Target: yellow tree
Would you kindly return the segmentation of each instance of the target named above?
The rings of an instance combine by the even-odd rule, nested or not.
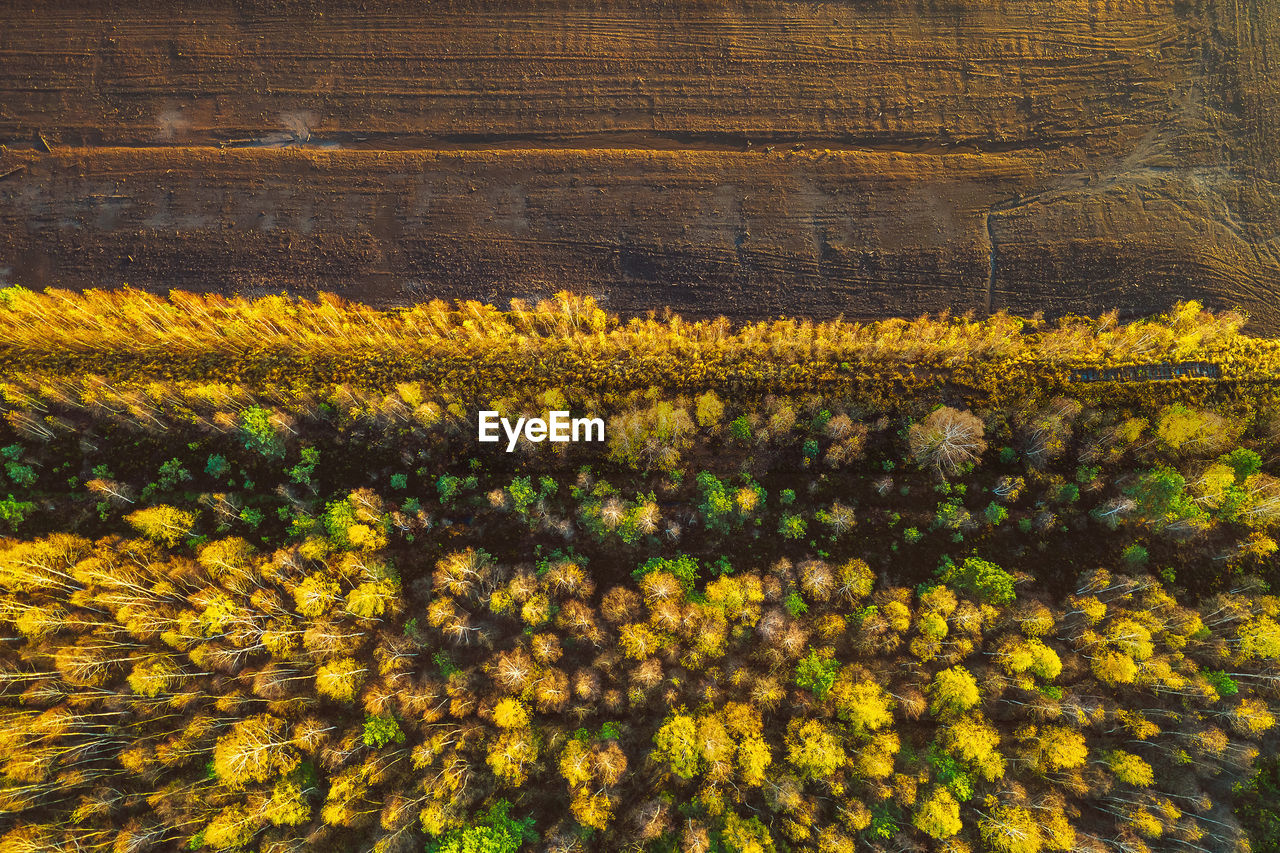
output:
[[[147,538],[170,547],[174,547],[190,534],[197,521],[197,513],[166,505],[158,505],[135,511],[126,516],[125,520]]]
[[[816,719],[803,720],[797,719],[789,723],[786,738],[788,760],[807,778],[818,779],[829,777],[849,761],[839,734]]]
[[[960,804],[947,788],[938,786],[932,789],[918,804],[912,817],[913,824],[924,833],[937,840],[943,840],[959,833],[963,826],[960,816]]]
[[[213,765],[219,779],[232,786],[238,787],[253,782],[264,782],[290,773],[301,761],[289,744],[286,734],[286,722],[267,713],[244,719],[234,724],[229,733],[219,739],[214,750]]]
[[[965,667],[956,666],[937,672],[929,687],[930,700],[930,713],[940,719],[948,719],[961,716],[979,703],[980,693],[976,680]]]

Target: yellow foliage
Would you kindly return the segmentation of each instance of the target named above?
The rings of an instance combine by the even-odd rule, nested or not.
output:
[[[855,733],[871,732],[892,723],[893,700],[879,683],[869,678],[861,677],[854,669],[847,667],[842,670],[830,692],[830,696],[838,717],[848,723],[851,731]]]
[[[292,591],[297,611],[306,618],[317,619],[326,614],[339,597],[340,591],[336,582],[324,575],[312,574],[303,579]]]
[[[339,701],[352,702],[363,683],[367,670],[351,657],[345,657],[324,664],[316,672],[316,688],[319,693]]]
[[[508,697],[498,702],[494,709],[494,720],[500,728],[508,729],[525,728],[529,723],[529,714],[527,709],[519,700]]]
[[[794,720],[789,724],[786,737],[789,761],[805,776],[811,778],[826,778],[846,764],[848,759],[839,736],[820,721],[811,720]]]
[[[1093,657],[1090,662],[1092,671],[1097,678],[1110,686],[1133,683],[1139,668],[1132,658],[1120,652],[1112,650],[1104,650]]]
[[[923,832],[937,840],[942,840],[955,835],[964,827],[960,817],[960,804],[946,787],[934,787],[918,805],[912,817],[912,823]]]
[[[197,515],[194,511],[183,510],[167,505],[158,505],[137,510],[125,516],[125,520],[147,538],[172,548],[189,535],[196,524]]]
[[[996,750],[1000,743],[1000,736],[996,729],[981,717],[961,717],[941,729],[940,738],[943,747],[952,755],[969,764],[984,778],[990,781],[1000,778],[1004,775],[1004,759]]]
[[[1128,752],[1120,750],[1114,750],[1105,755],[1104,760],[1118,780],[1128,785],[1139,788],[1150,787],[1154,781],[1154,774],[1150,765],[1140,757]]]
[[[949,718],[963,714],[976,705],[980,699],[980,693],[976,680],[968,670],[960,666],[955,666],[938,672],[930,685],[929,691],[931,699],[930,713],[939,718]]]

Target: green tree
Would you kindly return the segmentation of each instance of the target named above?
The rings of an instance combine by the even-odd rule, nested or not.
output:
[[[284,443],[272,412],[259,406],[254,406],[241,411],[240,422],[241,438],[246,449],[252,450],[270,458],[281,458],[284,454]]]
[[[948,557],[944,557],[938,572],[939,579],[958,591],[967,594],[987,603],[1002,606],[1013,603],[1016,599],[1013,577],[994,563],[975,557],[968,557],[958,566]]]
[[[533,830],[534,818],[513,818],[510,814],[510,802],[499,800],[491,805],[482,818],[470,827],[452,830],[441,838],[427,844],[427,853],[515,853],[523,843],[535,841],[537,837]]]
[[[824,699],[835,683],[839,665],[829,650],[810,649],[808,655],[798,662],[794,680],[799,687],[810,690],[818,700]]]
[[[1134,500],[1136,510],[1143,518],[1159,527],[1164,527],[1180,522],[1202,522],[1205,514],[1186,491],[1187,483],[1184,477],[1174,469],[1164,466],[1158,466],[1140,474],[1136,482],[1126,489],[1126,495]]]
[[[32,501],[17,501],[11,493],[6,500],[0,500],[0,521],[12,530],[16,530],[37,507]]]
[[[363,730],[362,739],[365,745],[375,748],[380,748],[390,743],[401,744],[405,742],[406,737],[397,720],[390,714],[377,716],[366,714]]]

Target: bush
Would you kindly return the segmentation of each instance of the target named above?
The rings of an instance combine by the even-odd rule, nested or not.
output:
[[[1121,554],[1121,559],[1129,569],[1137,569],[1146,565],[1149,559],[1147,549],[1138,543],[1132,543],[1125,548]]]

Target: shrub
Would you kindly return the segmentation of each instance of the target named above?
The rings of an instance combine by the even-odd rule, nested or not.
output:
[[[1147,549],[1138,543],[1132,543],[1125,548],[1121,554],[1121,558],[1125,565],[1131,569],[1138,569],[1147,564],[1149,558]]]

